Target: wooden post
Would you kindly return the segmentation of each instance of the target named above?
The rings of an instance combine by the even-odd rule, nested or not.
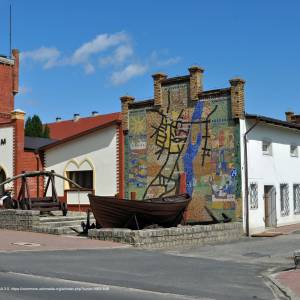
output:
[[[54,170],[51,170],[52,175],[51,173],[52,190],[52,198],[56,199],[55,200],[55,202],[59,202],[58,199],[58,198],[55,186],[55,179],[53,174],[54,172]]]
[[[180,176],[179,181],[179,193],[181,194],[186,193],[186,174],[184,173],[182,173],[178,176]],[[191,194],[190,196],[192,196]]]
[[[26,197],[25,191],[26,189],[27,197],[29,200],[30,198],[30,192],[28,183],[27,178],[28,177],[23,177],[25,182],[24,198],[25,200]]]
[[[48,176],[48,178],[44,192],[43,197],[46,197],[47,192],[49,187],[50,181],[50,176]]]
[[[136,192],[131,192],[131,200],[136,200]]]

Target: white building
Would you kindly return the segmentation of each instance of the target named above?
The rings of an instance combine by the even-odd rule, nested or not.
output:
[[[122,159],[123,145],[122,141],[121,123],[118,113],[109,115],[99,115],[86,118],[78,118],[49,124],[51,137],[57,138],[57,141],[39,148],[39,152],[43,152],[44,162],[44,169],[48,171],[53,171],[74,181],[84,188],[84,191],[79,191],[68,182],[57,179],[55,183],[57,193],[60,200],[66,202],[70,210],[83,209],[89,205],[87,194],[90,193],[110,196],[118,194],[122,197],[122,174],[123,170]]]
[[[244,205],[244,225],[247,232],[247,217],[249,224],[249,234],[263,231],[269,227],[277,227],[291,224],[300,223],[300,155],[299,151],[300,141],[300,125],[293,123],[255,115],[246,115],[245,120],[240,119],[241,131],[241,146],[242,182]],[[244,134],[252,127],[247,136],[247,150],[244,147]],[[248,174],[248,199],[246,195],[245,181]],[[247,151],[248,172],[245,163],[245,151]],[[247,200],[248,202],[248,216],[247,213]]]
[[[9,125],[3,124],[5,125],[0,125],[0,182],[4,181],[8,178],[13,176],[14,174],[14,127],[15,126],[7,124]],[[0,187],[0,195],[2,195],[4,191],[4,186]],[[5,188],[9,189],[11,188],[7,187]]]

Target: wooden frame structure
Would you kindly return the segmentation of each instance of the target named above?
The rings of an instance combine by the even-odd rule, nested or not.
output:
[[[4,186],[6,184],[16,180],[21,179],[21,187],[18,194],[16,199],[12,199],[5,204],[5,208],[10,209],[37,210],[41,212],[48,212],[57,210],[61,210],[64,216],[68,215],[67,214],[67,203],[59,200],[55,186],[55,177],[57,177],[67,181],[73,184],[79,191],[84,189],[73,181],[61,175],[57,174],[53,171],[39,171],[27,172],[23,171],[22,174],[9,178],[5,181],[0,184],[0,186]],[[28,182],[28,178],[33,177],[38,178],[42,176],[47,179],[45,189],[42,197],[37,196],[36,198],[30,196],[30,190]],[[50,186],[51,188],[51,196],[47,196]],[[37,190],[39,190],[39,186],[37,186]],[[39,179],[37,181],[39,184]]]

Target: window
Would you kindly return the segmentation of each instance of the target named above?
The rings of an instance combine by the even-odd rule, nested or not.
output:
[[[293,187],[293,194],[294,210],[294,214],[300,214],[300,184],[294,184]]]
[[[67,177],[82,187],[88,189],[93,189],[93,171],[89,170],[87,171],[68,171],[67,173]],[[70,189],[74,189],[76,188],[71,182],[70,185]]]
[[[272,155],[272,143],[269,141],[263,141],[262,144],[262,151],[264,155]]]
[[[250,197],[250,208],[253,209],[257,209],[258,207],[258,185],[255,183],[251,183],[250,186],[250,191],[249,189]]]
[[[298,146],[296,145],[290,145],[290,156],[293,157],[298,157]]]
[[[286,216],[289,215],[289,191],[288,184],[280,184],[280,200],[281,214],[282,216]]]

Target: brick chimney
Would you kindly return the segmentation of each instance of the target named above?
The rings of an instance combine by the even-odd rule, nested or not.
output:
[[[128,110],[129,104],[133,103],[135,98],[131,96],[126,96],[128,95],[120,97],[121,104],[122,110],[122,127],[123,131],[128,131]]]
[[[195,100],[199,99],[198,94],[203,91],[203,77],[204,69],[198,66],[192,66],[187,70],[189,70],[190,76],[190,98],[191,100]]]
[[[157,106],[161,106],[162,104],[162,89],[161,82],[168,77],[167,76],[167,75],[163,73],[156,73],[152,75],[154,82],[154,105]]]
[[[293,122],[294,112],[288,111],[289,112],[285,112],[286,117],[286,121],[289,122]]]
[[[14,49],[13,48],[12,53],[14,59],[13,76],[13,93],[14,95],[18,93],[19,89],[19,51],[18,49]]]
[[[245,116],[245,112],[244,93],[244,88],[245,82],[243,79],[239,78],[234,78],[230,80],[229,80],[231,87],[231,98],[232,114],[232,118],[239,118],[243,119]]]

